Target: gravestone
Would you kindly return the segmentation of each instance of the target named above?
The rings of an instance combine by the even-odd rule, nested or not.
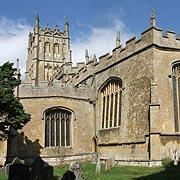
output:
[[[80,163],[75,161],[76,162],[72,162],[69,167],[69,170],[73,172],[76,177],[76,179],[74,180],[83,180],[84,178],[83,177],[81,164]]]
[[[96,173],[100,173],[101,169],[100,156],[99,152],[97,155],[96,169]]]
[[[48,167],[43,167],[42,170],[42,176],[43,180],[53,180],[53,167],[51,166],[46,166]]]
[[[18,163],[16,163],[9,166],[9,173],[8,180],[29,180],[29,166],[28,166],[24,164]]]
[[[176,147],[173,152],[173,164],[177,166],[178,164],[179,156],[178,149]]]
[[[53,172],[53,167],[48,165],[49,164],[42,160],[42,159],[39,155],[32,164],[31,167],[30,176],[30,180],[52,180],[54,179]]]
[[[11,164],[12,166],[12,163],[8,163],[7,165],[6,163],[5,170],[5,174],[8,175],[9,175],[9,168]]]
[[[112,159],[110,158],[111,159],[106,159],[105,170],[108,171],[112,168],[113,164],[112,166]]]

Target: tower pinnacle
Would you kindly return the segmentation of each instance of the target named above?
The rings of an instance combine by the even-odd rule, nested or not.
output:
[[[89,58],[88,51],[86,48],[85,53],[86,64],[90,63],[89,62]]]
[[[120,45],[120,32],[117,33],[116,42],[116,47],[119,47]]]
[[[150,18],[151,22],[151,27],[156,27],[156,23],[155,10],[153,8],[151,15],[151,20]]]
[[[36,15],[35,26],[36,31],[38,32],[39,28],[39,18],[38,11],[35,11]]]
[[[66,21],[65,24],[65,28],[66,36],[69,37],[69,25],[67,16],[65,16]]]

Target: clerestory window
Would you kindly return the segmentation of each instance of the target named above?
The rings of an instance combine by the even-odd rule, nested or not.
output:
[[[122,105],[122,82],[120,79],[114,78],[110,78],[110,79],[107,84],[106,82],[105,84],[101,90],[101,128],[104,129],[110,128],[117,127],[121,125],[121,117],[122,111],[121,113]]]
[[[71,137],[70,139],[71,133],[71,112],[65,109],[57,108],[53,108],[46,110],[44,114],[45,118],[45,147],[62,146],[67,147],[65,146],[70,146]]]
[[[174,122],[175,132],[179,132],[180,128],[179,130],[180,118],[180,60],[173,62],[172,65],[172,73],[173,87],[173,91],[174,107]]]

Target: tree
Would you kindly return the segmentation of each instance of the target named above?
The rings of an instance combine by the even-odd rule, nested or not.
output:
[[[19,98],[15,97],[14,92],[15,88],[20,85],[21,81],[18,77],[17,79],[16,76],[17,69],[13,67],[13,63],[6,62],[1,66],[0,67],[0,140],[5,139],[7,138],[11,130],[16,130],[20,129],[27,124],[30,120],[30,115],[26,113],[21,102],[17,99]]]

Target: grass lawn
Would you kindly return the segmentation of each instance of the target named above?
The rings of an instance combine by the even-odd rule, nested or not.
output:
[[[176,167],[177,166],[167,167],[169,168],[157,167],[146,167],[128,166],[124,166],[114,167],[109,171],[107,172],[106,173],[104,163],[101,167],[101,173],[96,175],[95,170],[96,166],[95,164],[87,163],[82,163],[83,175],[85,180],[180,180],[180,166]],[[68,168],[66,165],[66,167],[59,168],[55,168],[54,171],[54,175],[60,180],[63,174]],[[0,180],[7,180],[7,176],[1,173],[0,174]]]

